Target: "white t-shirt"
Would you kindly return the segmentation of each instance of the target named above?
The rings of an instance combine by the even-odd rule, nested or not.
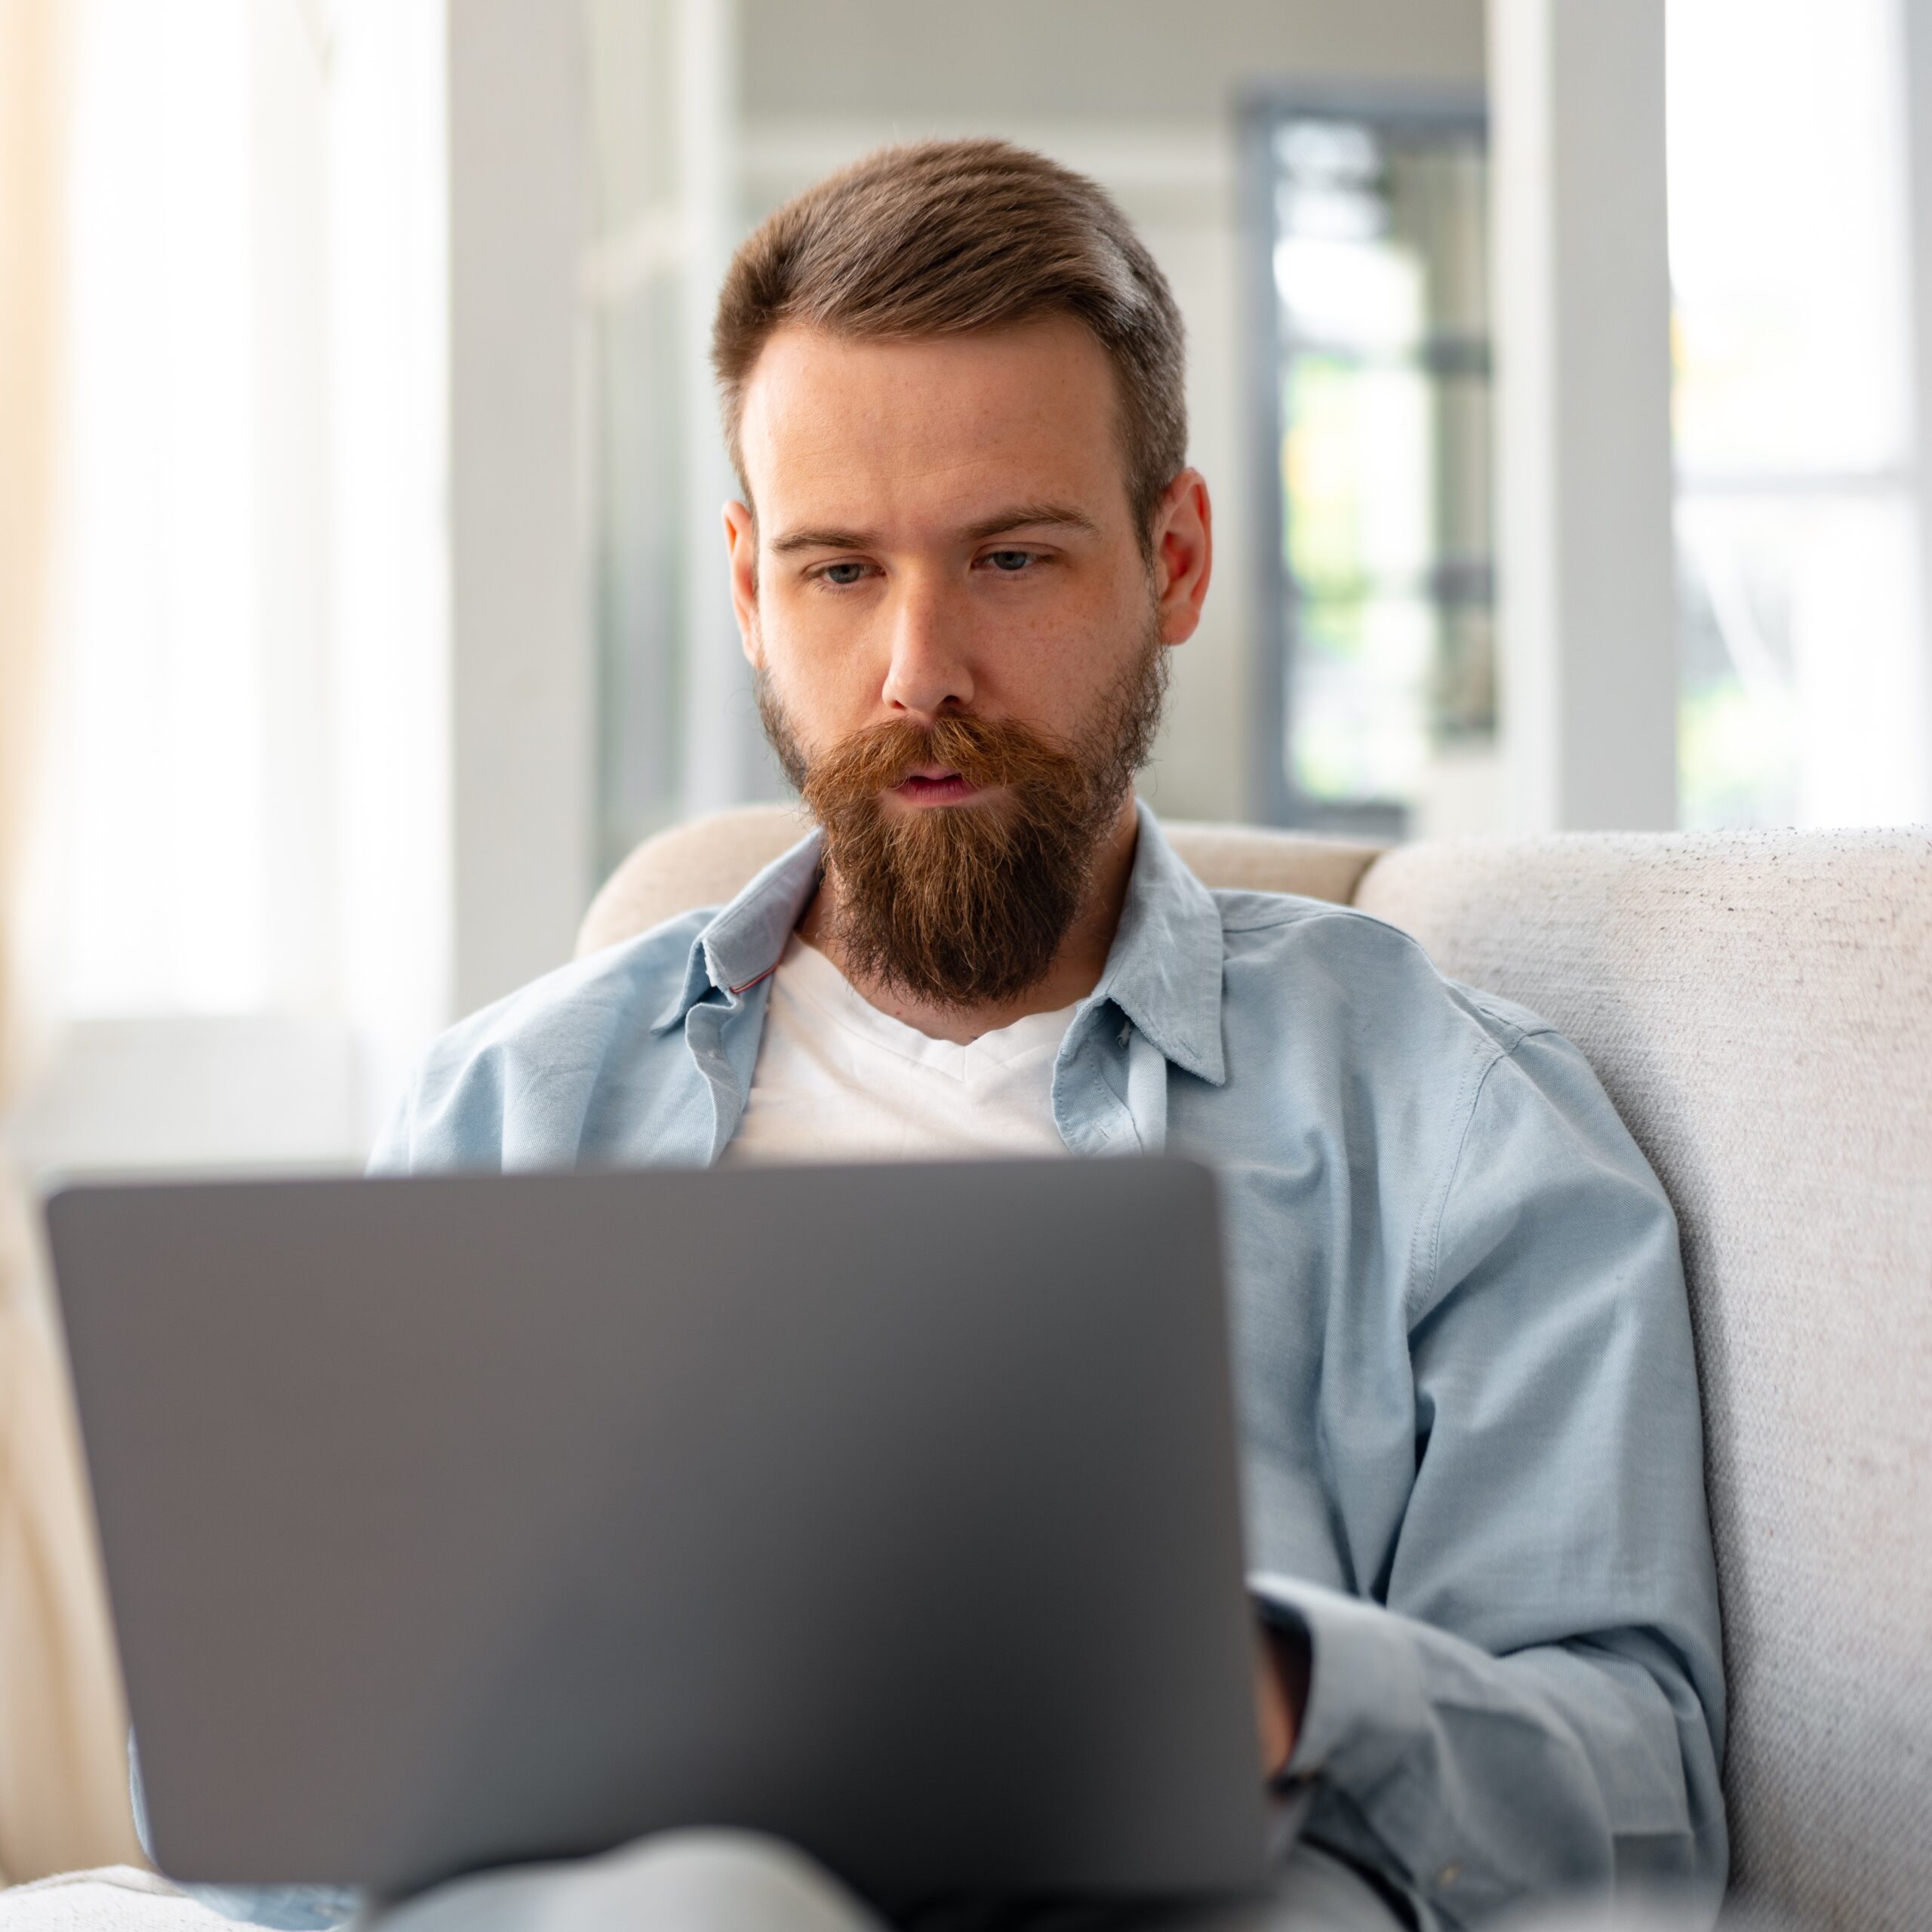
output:
[[[746,1107],[722,1163],[786,1160],[828,1161],[1066,1153],[1052,1115],[1051,1090],[1054,1060],[1075,1008],[1029,1016],[963,1045],[931,1038],[872,1007],[827,958],[794,933],[772,980],[765,1024]]]

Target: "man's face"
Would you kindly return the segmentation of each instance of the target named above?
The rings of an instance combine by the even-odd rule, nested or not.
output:
[[[1012,992],[1040,974],[1075,909],[1093,851],[1118,817],[1158,711],[1162,649],[1193,630],[1207,580],[1207,500],[1194,472],[1175,479],[1155,523],[1151,561],[1134,521],[1117,432],[1116,383],[1107,354],[1080,324],[1057,318],[1011,329],[900,343],[862,342],[788,326],[768,341],[746,388],[740,425],[742,457],[758,512],[728,509],[735,607],[774,741],[827,831],[827,855],[848,906],[870,896],[889,930],[857,934],[861,964],[931,998],[964,1001]],[[988,935],[1015,897],[1029,903],[1023,932]]]

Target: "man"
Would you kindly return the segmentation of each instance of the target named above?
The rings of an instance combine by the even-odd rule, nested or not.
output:
[[[1223,1175],[1260,1646],[1263,1771],[1313,1777],[1318,1792],[1303,1842],[1244,1924],[1464,1926],[1541,1897],[1675,1884],[1713,1904],[1727,1860],[1718,1774],[1723,1688],[1690,1339],[1672,1210],[1580,1055],[1530,1012],[1443,980],[1404,935],[1349,910],[1262,893],[1207,891],[1178,862],[1132,789],[1157,722],[1167,653],[1196,629],[1211,572],[1209,495],[1186,459],[1181,327],[1168,287],[1115,206],[1092,183],[1014,147],[977,140],[877,153],[778,211],[741,248],[721,296],[715,355],[743,497],[724,512],[734,600],[770,737],[820,828],[721,909],[694,913],[559,972],[455,1028],[434,1048],[377,1156],[390,1169],[1177,1149],[1214,1161]],[[861,1909],[782,1852],[709,1841],[641,1848],[586,1868],[475,1880],[402,1909],[398,1932],[468,1924],[857,1925]]]

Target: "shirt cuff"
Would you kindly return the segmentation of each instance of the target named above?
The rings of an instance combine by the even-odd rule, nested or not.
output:
[[[1309,1696],[1284,1777],[1303,1777],[1326,1770],[1355,1782],[1378,1780],[1392,1772],[1429,1721],[1419,1660],[1401,1620],[1379,1605],[1321,1586],[1272,1573],[1256,1572],[1247,1577],[1248,1589],[1267,1615],[1293,1617],[1308,1632],[1311,1654]]]

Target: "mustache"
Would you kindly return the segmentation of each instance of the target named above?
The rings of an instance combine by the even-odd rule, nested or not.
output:
[[[971,786],[1033,793],[1045,786],[1063,789],[1081,768],[1075,755],[1023,723],[962,714],[943,715],[929,724],[894,719],[858,731],[811,765],[800,786],[808,805],[821,814],[893,789],[918,770],[937,767],[956,774]]]

